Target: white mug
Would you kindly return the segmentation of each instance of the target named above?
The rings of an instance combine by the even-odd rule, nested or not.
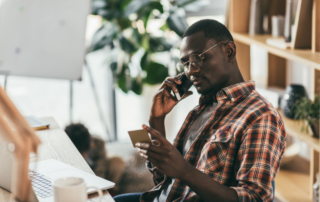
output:
[[[84,180],[82,178],[76,177],[63,177],[65,178],[60,178],[55,180],[53,183],[54,198],[54,202],[86,202],[87,200],[87,189],[92,188],[93,188],[97,190],[99,194],[99,202],[101,202],[103,197],[102,192],[99,188],[95,187],[87,187]]]

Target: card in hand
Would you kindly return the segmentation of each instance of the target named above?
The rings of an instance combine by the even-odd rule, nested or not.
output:
[[[150,143],[151,145],[151,140],[147,132],[143,130],[137,130],[133,131],[128,131],[130,137],[134,148],[136,146],[134,145],[138,142],[145,143]]]

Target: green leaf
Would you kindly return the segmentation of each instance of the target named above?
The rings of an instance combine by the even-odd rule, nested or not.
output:
[[[165,12],[164,11],[163,6],[159,1],[152,1],[149,5],[149,6],[152,10],[156,9],[157,10],[161,13]]]
[[[168,43],[166,38],[162,37],[150,37],[149,42],[149,47],[151,52],[158,52],[169,51],[172,47],[173,46],[169,43]]]
[[[169,28],[166,22],[165,24],[160,27],[160,31],[161,30],[165,32],[168,28],[169,30]]]
[[[179,35],[181,38],[188,27],[188,24],[185,17],[180,16],[178,13],[174,12],[172,13],[171,13],[167,19],[167,23],[168,27],[178,35]]]
[[[143,88],[143,83],[141,79],[139,78],[135,78],[137,79],[132,80],[131,87],[131,89],[135,94],[140,95],[141,95]]]
[[[198,1],[199,0],[176,0],[177,6],[179,7],[183,7],[191,3]]]
[[[156,1],[151,1],[150,3],[141,9],[140,9],[138,13],[139,19],[141,19],[143,21],[145,29],[147,28],[148,21],[151,15],[153,10],[157,10],[161,13],[163,13],[164,12],[163,7],[161,3]]]
[[[121,73],[117,76],[117,82],[118,86],[122,91],[126,93],[130,90],[131,86],[131,79],[129,70],[128,65],[124,63],[122,69]]]
[[[148,52],[146,51],[140,61],[140,63],[141,69],[146,71],[150,62],[150,57]]]
[[[122,30],[126,29],[130,27],[131,27],[132,23],[130,19],[121,17],[122,18],[118,18],[118,22]]]
[[[111,43],[116,36],[118,32],[118,29],[116,25],[112,23],[107,23],[104,25],[96,31],[91,40],[91,44],[88,52],[90,52],[103,48],[107,45]]]
[[[114,75],[116,74],[117,68],[117,62],[113,62],[110,64],[110,68]]]
[[[147,11],[149,12],[145,12],[147,13],[145,14],[141,17],[142,22],[143,21],[144,26],[145,30],[147,28],[147,24],[150,16],[151,15],[151,11]]]
[[[98,10],[102,9],[106,9],[108,5],[108,3],[106,1],[102,0],[95,0],[93,1],[92,2],[92,6],[91,4],[92,8],[92,14],[94,15],[98,15]]]
[[[142,38],[140,33],[139,33],[138,29],[134,28],[132,28],[131,42],[132,40],[136,45],[140,47],[142,42]]]
[[[133,53],[139,49],[136,47],[127,39],[121,34],[120,33],[118,38],[120,43],[120,45],[122,50],[128,53]]]
[[[117,13],[115,11],[108,9],[100,9],[97,11],[98,12],[96,13],[105,19],[109,21],[110,21],[117,16]]]
[[[129,17],[128,16],[133,13],[137,13],[140,10],[146,6],[152,1],[154,0],[134,0],[130,2],[126,8],[124,12],[124,16],[125,16]]]
[[[142,39],[141,46],[147,51],[149,51],[149,41],[150,35],[148,34],[144,34],[143,36],[142,34]]]
[[[118,86],[123,92],[127,93],[128,91],[127,84],[126,75],[123,74],[122,76],[122,74],[117,77],[117,82]]]
[[[132,0],[121,0],[116,2],[119,2],[120,7],[121,5],[121,10],[124,11],[125,11],[125,10],[128,5]]]
[[[160,83],[162,83],[169,74],[168,73],[168,68],[166,67],[162,64],[154,62],[150,62],[147,69],[147,75],[145,79],[145,82],[152,85]]]

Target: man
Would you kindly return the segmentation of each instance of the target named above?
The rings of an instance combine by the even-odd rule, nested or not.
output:
[[[156,187],[140,196],[140,201],[152,201],[156,202],[175,201],[231,201],[272,201],[273,195],[272,183],[279,169],[280,161],[285,148],[286,133],[282,119],[273,106],[256,92],[253,81],[244,82],[238,67],[236,57],[236,48],[231,35],[225,26],[215,20],[201,20],[190,26],[184,34],[180,48],[180,66],[201,95],[199,105],[190,112],[176,138],[173,145],[166,140],[165,127],[164,121],[166,116],[178,102],[170,93],[171,89],[177,92],[176,84],[181,84],[177,78],[167,78],[154,96],[149,121],[150,127],[143,125],[143,129],[150,133],[156,143],[151,145],[144,143],[137,143],[136,146],[142,156],[148,160],[148,167],[153,174]],[[184,98],[193,93],[189,91]]]
[[[111,181],[116,183],[116,186],[112,189],[108,190],[111,195],[115,195],[119,189],[118,185],[117,185],[121,178],[125,167],[125,163],[123,159],[119,157],[114,157],[108,158],[107,153],[105,147],[105,142],[100,137],[91,135],[86,127],[80,123],[75,124],[71,124],[66,127],[65,131],[69,137],[83,157],[87,162],[96,175],[100,177]]]

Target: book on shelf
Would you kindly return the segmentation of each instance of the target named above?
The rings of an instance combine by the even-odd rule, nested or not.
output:
[[[40,119],[33,116],[25,116],[25,118],[29,124],[30,126],[31,127],[35,129],[36,130],[41,130],[49,128],[49,126],[50,124]]]
[[[283,38],[268,38],[266,41],[267,44],[281,49],[289,49],[291,48],[291,44],[293,43],[289,42],[285,42],[285,39]]]

